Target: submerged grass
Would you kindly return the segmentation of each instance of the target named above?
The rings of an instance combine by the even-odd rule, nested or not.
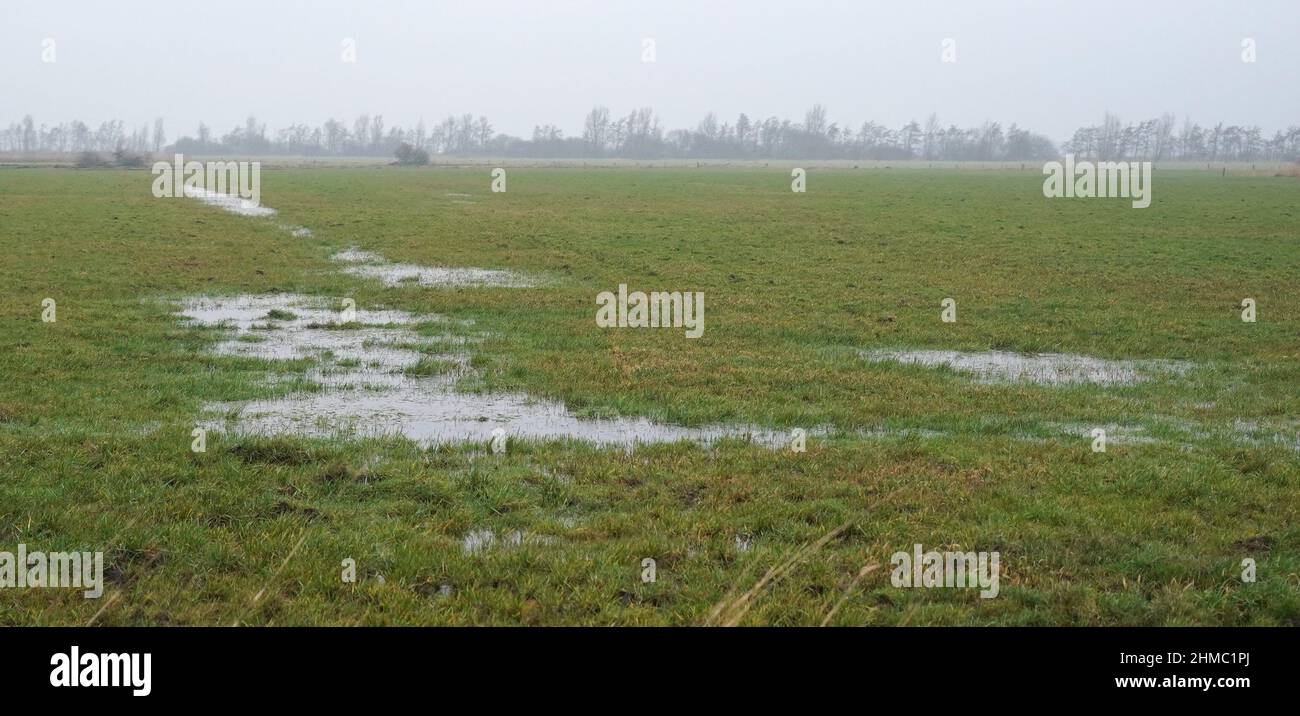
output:
[[[1035,172],[814,171],[806,195],[789,192],[788,173],[774,170],[511,170],[508,194],[484,192],[489,176],[461,170],[297,169],[263,172],[263,200],[276,219],[237,217],[196,201],[153,199],[147,172],[0,171],[0,532],[0,549],[104,550],[106,598],[85,601],[77,590],[5,590],[0,624],[690,624],[710,622],[769,624],[1294,624],[1300,621],[1300,424],[1300,291],[1299,185],[1292,179],[1161,172],[1151,209],[1132,211],[1124,201],[1043,199]],[[205,454],[189,450],[203,405],[263,398],[302,388],[308,361],[280,365],[208,353],[221,333],[183,324],[172,311],[183,296],[299,293],[473,323],[475,389],[533,392],[587,415],[624,414],[697,425],[726,422],[831,430],[800,455],[727,439],[707,449],[687,443],[603,450],[579,443],[511,440],[504,456],[479,443],[425,449],[402,439],[327,440],[209,434]],[[864,360],[868,349],[1071,353],[1115,360],[1186,361],[1192,368],[1131,385],[983,383],[955,370]],[[974,590],[893,588],[888,557],[915,545],[1001,552],[1001,596],[982,601]],[[687,340],[680,330],[598,330],[594,296],[625,282],[633,290],[704,290],[707,309],[704,337]],[[331,254],[354,246],[406,265],[495,268],[549,278],[544,287],[396,287],[339,272]],[[1152,439],[1111,441],[1106,453],[1091,452],[1088,425]],[[491,546],[466,552],[467,534],[497,534]],[[939,321],[941,299],[957,300],[958,322]],[[1258,323],[1239,320],[1244,297],[1258,301]],[[41,299],[57,300],[57,323],[41,322]],[[1242,559],[1256,559],[1258,582],[1240,581]],[[656,582],[640,581],[643,558],[657,560]],[[340,580],[344,558],[356,559],[357,583]],[[416,365],[432,374],[445,367],[429,356]],[[311,235],[291,236],[280,222],[309,227]],[[473,193],[475,204],[450,203],[445,195]]]

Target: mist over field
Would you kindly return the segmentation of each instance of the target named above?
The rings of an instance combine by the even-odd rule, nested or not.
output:
[[[0,151],[77,151],[119,144],[157,151],[184,137],[178,148],[200,151],[389,155],[403,140],[437,153],[535,157],[900,158],[999,160],[1040,159],[1061,147],[1088,152],[1091,130],[1105,131],[1114,118],[1137,133],[1125,155],[1166,158],[1177,135],[1177,153],[1190,159],[1294,159],[1300,116],[1300,96],[1289,90],[1300,67],[1300,51],[1290,34],[1300,21],[1294,2],[1097,2],[1070,8],[1026,1],[907,3],[665,2],[508,2],[479,7],[461,3],[383,2],[256,3],[239,0],[194,20],[184,5],[158,7],[150,3],[10,3],[0,34],[0,87],[5,87]]]

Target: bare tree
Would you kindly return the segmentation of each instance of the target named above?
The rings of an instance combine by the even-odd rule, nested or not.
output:
[[[820,137],[825,135],[827,126],[827,110],[822,104],[815,104],[805,115],[804,127],[805,131],[811,135]]]
[[[588,113],[584,121],[583,140],[597,155],[604,153],[608,139],[610,116],[609,110],[602,106],[597,106]]]
[[[155,118],[153,134],[153,152],[160,152],[166,143],[166,138],[164,130],[164,123],[162,118]]]

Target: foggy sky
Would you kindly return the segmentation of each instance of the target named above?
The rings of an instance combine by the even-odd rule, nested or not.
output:
[[[221,135],[253,113],[272,130],[297,122],[316,125],[331,117],[349,122],[360,113],[383,114],[387,125],[435,124],[449,114],[487,114],[497,131],[527,137],[536,124],[558,124],[568,136],[580,136],[583,114],[599,103],[619,117],[640,106],[653,106],[666,129],[693,128],[708,110],[731,123],[741,111],[756,119],[774,115],[800,121],[809,105],[826,104],[832,120],[853,128],[870,119],[894,128],[935,111],[945,125],[1003,121],[1065,140],[1078,126],[1097,123],[1108,108],[1129,122],[1169,112],[1204,123],[1259,124],[1267,134],[1300,122],[1300,0],[1090,0],[1070,3],[1047,0],[735,1],[417,0],[110,1],[0,0],[0,124],[33,114],[38,123],[124,119],[130,128],[163,116],[169,140],[193,132],[201,119]],[[344,37],[356,40],[356,64],[339,60]],[[943,39],[956,40],[957,63],[940,62]],[[1242,38],[1256,41],[1257,62],[1241,62]],[[642,38],[655,39],[656,63],[642,63]],[[56,41],[56,63],[42,63],[43,39]]]

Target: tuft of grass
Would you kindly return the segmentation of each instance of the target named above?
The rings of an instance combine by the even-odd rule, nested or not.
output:
[[[439,375],[448,372],[456,367],[455,363],[447,360],[429,357],[422,357],[416,363],[406,367],[403,372],[409,376],[428,376]]]
[[[330,485],[334,484],[367,483],[374,481],[379,478],[370,470],[353,468],[347,461],[337,460],[330,463],[322,470],[318,474],[316,478],[320,483]]]
[[[310,451],[291,439],[276,437],[267,438],[257,437],[248,437],[230,446],[229,451],[247,464],[305,465],[314,461]]]

